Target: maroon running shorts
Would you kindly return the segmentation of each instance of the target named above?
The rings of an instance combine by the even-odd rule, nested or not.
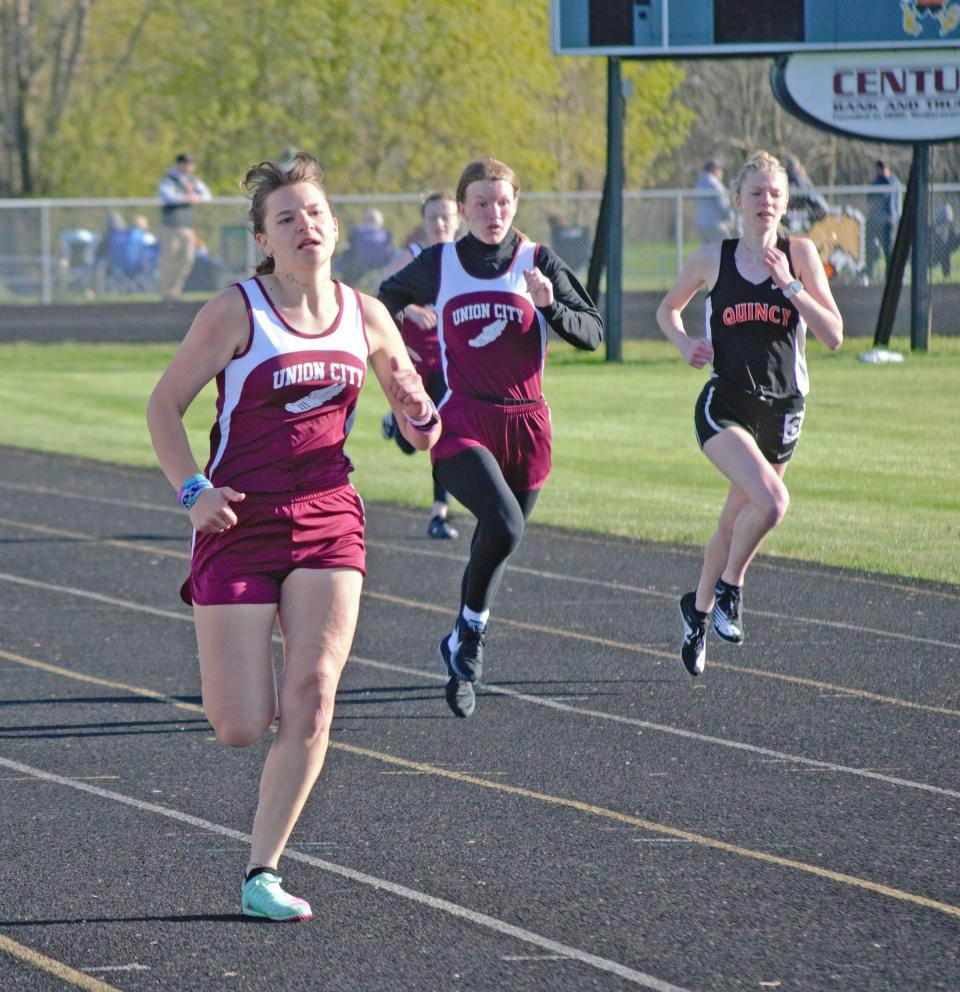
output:
[[[324,569],[351,568],[365,574],[364,514],[362,501],[351,483],[331,489],[279,501],[275,496],[251,496],[231,506],[238,517],[238,523],[223,533],[213,534],[195,532],[189,576],[180,589],[181,598],[190,606],[279,603],[281,582],[294,570],[300,568]]]
[[[442,431],[440,439],[431,450],[432,464],[450,458],[472,446],[484,447],[491,452],[502,470],[506,482],[513,492],[525,492],[542,488],[550,474],[552,433],[549,407],[543,397],[529,403],[509,405],[486,401],[453,393],[441,407]]]

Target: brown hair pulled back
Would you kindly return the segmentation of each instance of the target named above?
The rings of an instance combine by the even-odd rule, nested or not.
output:
[[[302,183],[309,183],[317,187],[324,197],[329,199],[323,181],[323,170],[315,157],[305,152],[297,152],[287,167],[271,161],[263,161],[248,170],[241,184],[243,190],[250,198],[249,216],[254,235],[265,233],[266,202],[270,194],[281,188]],[[255,271],[258,276],[274,272],[274,258],[266,255],[258,264]]]
[[[512,186],[515,196],[520,192],[520,185],[515,173],[507,164],[488,156],[469,163],[462,172],[456,189],[456,202],[461,203],[465,202],[467,188],[472,183],[478,181],[506,181]]]

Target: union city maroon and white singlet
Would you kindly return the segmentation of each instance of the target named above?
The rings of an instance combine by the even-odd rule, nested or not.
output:
[[[354,419],[356,404],[364,379],[369,348],[359,293],[336,282],[339,310],[330,328],[318,334],[302,333],[291,326],[279,315],[259,279],[253,278],[237,284],[246,302],[250,330],[247,348],[217,375],[217,416],[211,432],[211,455],[205,472],[216,487],[228,485],[241,492],[288,497],[329,489],[345,483],[353,467],[343,448]]]

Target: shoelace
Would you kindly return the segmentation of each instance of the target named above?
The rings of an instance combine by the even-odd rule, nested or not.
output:
[[[733,590],[725,594],[722,608],[724,613],[731,617],[735,618],[739,617],[741,608],[741,592],[738,590]]]
[[[276,876],[270,875],[266,873],[262,873],[255,877],[256,881],[254,887],[263,888],[280,888],[281,879]]]
[[[479,628],[475,627],[470,624],[466,624],[462,636],[462,646],[472,648],[481,647],[484,645],[486,630],[485,628]]]
[[[706,621],[700,622],[694,620],[691,626],[690,632],[686,636],[687,642],[692,644],[704,640],[706,633],[707,626]]]

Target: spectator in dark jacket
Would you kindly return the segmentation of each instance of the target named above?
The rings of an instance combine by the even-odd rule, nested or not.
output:
[[[870,185],[880,187],[883,192],[869,193],[866,226],[865,266],[867,275],[871,276],[876,262],[882,255],[888,265],[901,208],[901,182],[892,172],[888,163],[879,159],[876,163],[876,175]]]

